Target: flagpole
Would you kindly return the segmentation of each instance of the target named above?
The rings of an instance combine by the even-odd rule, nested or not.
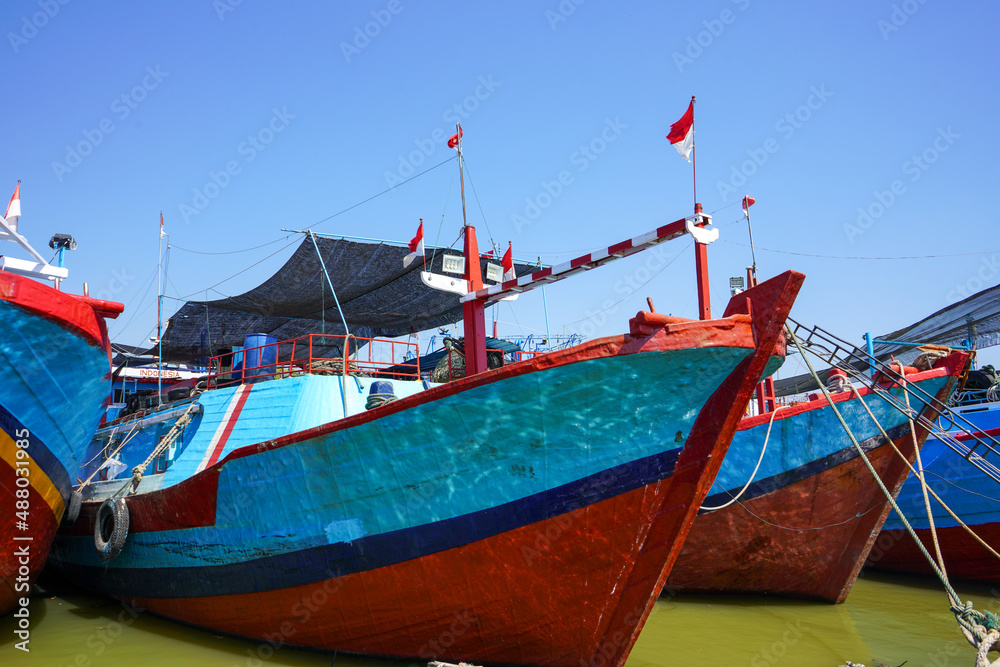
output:
[[[425,272],[427,271],[426,260],[426,248],[424,245],[423,252],[422,256],[423,266]],[[420,218],[419,227],[421,231],[421,243],[424,243],[422,226],[423,222],[422,218]]]
[[[752,256],[752,269],[754,280],[754,284],[756,284],[756,279],[757,271],[754,245],[752,233],[752,226],[750,218],[750,205],[746,196],[743,200],[743,205],[748,224],[749,238]]]
[[[457,123],[457,147],[460,175],[461,197],[462,202],[463,224],[463,228],[467,227],[466,207],[464,185],[463,163],[462,138],[462,131],[461,124]]]
[[[697,208],[698,204],[696,178],[696,135],[692,140],[692,157],[693,179],[693,187],[694,203]],[[692,111],[692,132],[694,132],[694,106],[696,99],[694,94],[691,99]]]
[[[158,366],[157,389],[158,406],[162,404],[162,299],[162,239],[164,234],[163,227],[163,215],[161,210],[158,244],[158,257],[157,274],[158,286],[157,309],[157,326]]]

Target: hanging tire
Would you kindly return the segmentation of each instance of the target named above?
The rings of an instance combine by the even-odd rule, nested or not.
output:
[[[76,521],[78,517],[82,501],[82,496],[81,492],[77,490],[73,490],[66,508],[64,519],[64,522],[68,525],[73,525]]]
[[[125,498],[109,499],[104,501],[99,508],[94,530],[94,541],[97,552],[104,560],[111,560],[117,557],[123,548],[127,537],[129,525],[129,513]]]

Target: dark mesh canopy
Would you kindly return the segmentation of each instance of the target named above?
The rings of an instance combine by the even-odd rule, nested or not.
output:
[[[909,343],[942,345],[952,347],[961,346],[974,334],[976,347],[980,349],[1000,344],[1000,285],[979,292],[961,301],[946,307],[915,323],[887,334],[875,336],[875,340]],[[886,342],[874,344],[874,356],[883,363],[893,357],[905,363],[911,362],[920,352],[915,347]],[[777,395],[785,396],[819,389],[809,374],[777,380],[775,386]],[[867,359],[867,353],[862,345],[854,349],[854,358]],[[868,364],[859,363],[854,365],[858,371],[867,369]],[[829,370],[819,371],[820,378],[825,381]]]
[[[223,349],[242,344],[247,333],[268,333],[285,340],[312,333],[344,334],[341,318],[323,270],[325,264],[352,335],[363,337],[394,337],[453,323],[463,317],[458,295],[428,288],[419,280],[424,264],[419,257],[404,269],[402,261],[408,248],[382,243],[369,243],[315,236],[323,260],[322,264],[311,239],[307,236],[281,269],[259,286],[243,294],[219,300],[186,302],[170,320],[163,336],[163,356],[165,360],[192,361],[217,354]],[[427,248],[427,270],[441,274],[443,253],[460,254],[456,251]],[[514,266],[519,276],[538,267],[520,264]]]
[[[977,348],[991,347],[1000,343],[1000,285],[979,292],[961,301],[946,307],[912,325],[878,337],[878,340],[898,341],[953,346],[959,345],[970,337],[970,332],[974,332]],[[875,357],[886,360],[890,354],[899,358],[903,352],[911,349],[904,346],[885,344],[875,344]]]

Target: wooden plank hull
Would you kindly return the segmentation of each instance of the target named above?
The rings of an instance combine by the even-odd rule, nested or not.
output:
[[[981,538],[995,550],[1000,551],[1000,496],[996,482],[937,439],[930,437],[922,452],[926,479],[931,489]],[[931,497],[933,515],[948,576],[952,579],[993,584],[1000,583],[1000,561],[968,533]],[[893,514],[886,522],[875,543],[866,565],[874,569],[920,575],[936,576],[899,519]],[[927,550],[933,555],[934,549],[919,481],[911,475],[900,492],[898,502]],[[963,408],[964,415],[982,434],[995,438],[1000,437],[1000,405],[994,403]],[[957,435],[971,444],[965,435]]]
[[[66,294],[23,277],[0,271],[0,378],[0,518],[0,615],[6,614],[28,596],[33,582],[41,570],[72,488],[66,467],[77,463],[94,432],[109,398],[110,350],[103,317],[120,313],[121,305]]]
[[[738,501],[716,511],[705,511],[697,517],[667,585],[670,591],[778,595],[840,603],[846,599],[890,507],[863,460],[859,457],[824,398],[820,398],[776,413],[759,475]],[[717,508],[734,498],[750,476],[762,450],[771,414],[743,419],[713,491],[704,505]],[[908,468],[880,434],[856,397],[848,393],[835,395],[838,406],[883,482],[896,494],[908,474]],[[911,382],[940,400],[948,399],[968,358],[963,354],[954,354],[940,368],[912,377]],[[913,461],[913,441],[907,419],[881,398],[864,396],[897,448]],[[927,436],[926,430],[917,427],[918,446]],[[927,406],[914,405],[931,418],[935,413]]]
[[[395,658],[466,660],[489,664],[622,665],[653,605],[701,499],[709,487],[759,375],[777,368],[785,348],[779,332],[803,277],[790,272],[733,301],[724,319],[696,323],[646,314],[633,320],[632,334],[592,342],[435,387],[363,413],[231,451],[218,462],[177,483],[128,498],[132,530],[118,559],[101,561],[91,538],[98,501],[84,503],[79,522],[59,533],[49,566],[84,585],[184,622],[269,642]],[[275,392],[300,385],[278,379],[270,384]],[[253,419],[254,405],[247,401],[240,419]]]

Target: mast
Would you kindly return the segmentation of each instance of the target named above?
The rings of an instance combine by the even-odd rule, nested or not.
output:
[[[707,249],[707,244],[694,240],[698,298],[698,315],[700,320],[711,319],[711,314]],[[706,222],[702,215],[702,204],[695,202],[695,216],[700,218],[699,222],[694,224],[699,227],[705,227]]]
[[[157,404],[162,406],[162,269],[162,239],[164,235],[163,222],[163,215],[161,210],[160,219],[160,225],[158,241],[158,253],[157,276],[158,287],[157,294],[157,375]]]
[[[485,302],[479,299],[463,302],[463,313],[465,336],[465,363],[467,375],[474,375],[487,370]],[[457,146],[461,188],[464,237],[464,250],[466,265],[464,277],[467,282],[469,292],[474,293],[483,287],[481,266],[475,228],[468,224],[465,201],[461,123],[457,123]]]
[[[694,241],[698,299],[698,319],[703,320],[711,319],[711,313],[707,249],[707,244],[698,242],[697,237]],[[699,220],[693,224],[699,227],[706,227],[707,221],[702,216],[703,211],[702,204],[698,202],[696,178],[696,141],[692,141],[691,158],[693,178],[694,213]],[[696,101],[694,94],[691,99],[692,121],[691,132],[694,132],[694,105]]]

